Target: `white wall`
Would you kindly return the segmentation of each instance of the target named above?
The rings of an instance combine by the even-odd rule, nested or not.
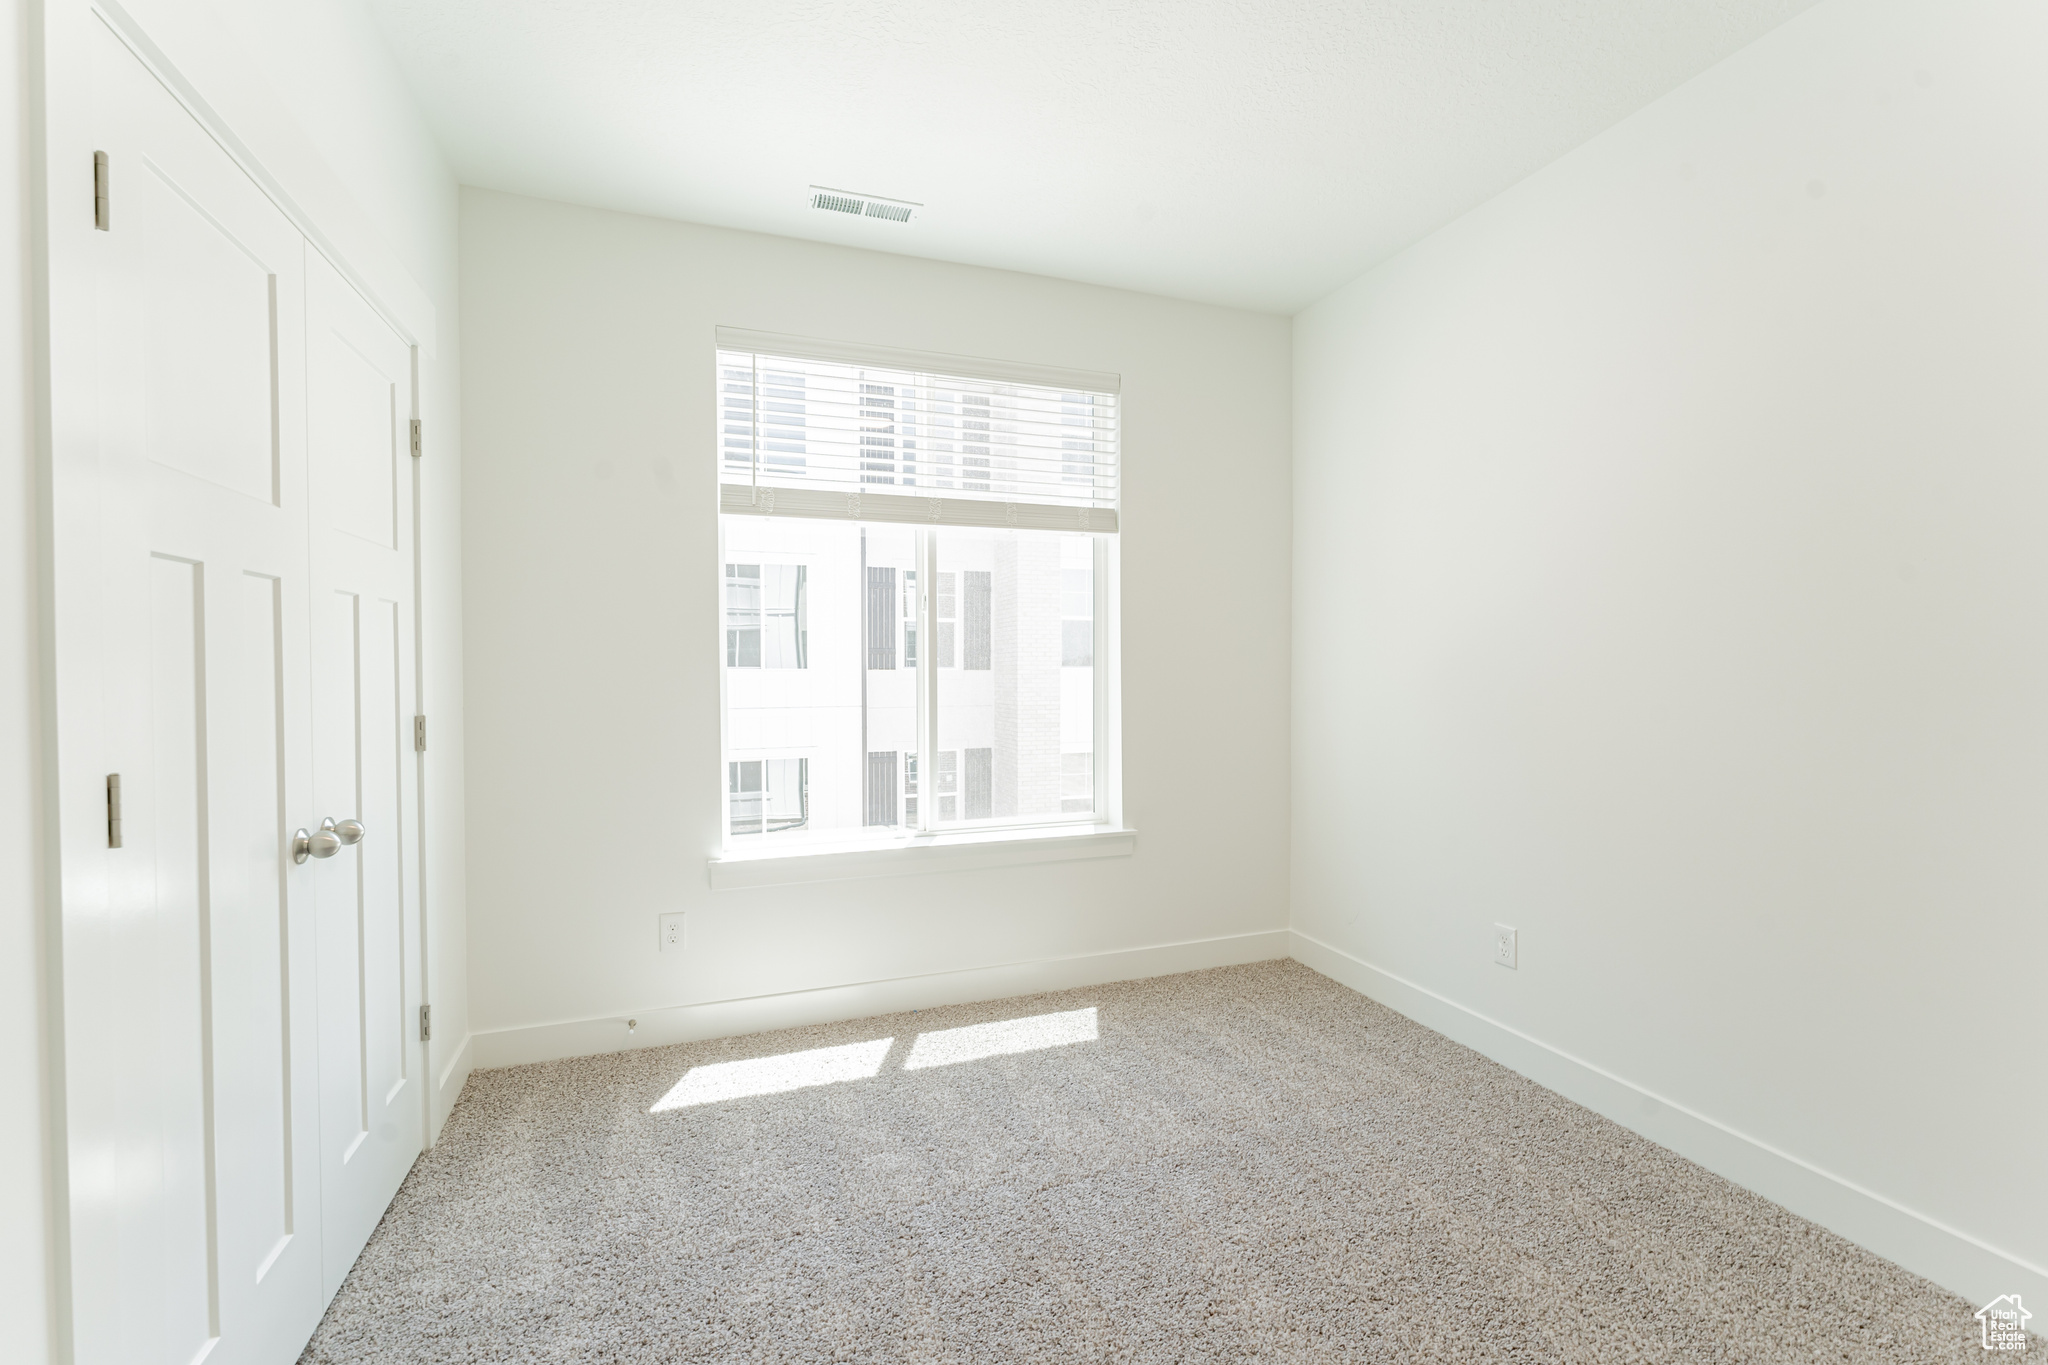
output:
[[[1305,957],[1964,1293],[2048,1292],[2048,1116],[2043,831],[2048,829],[2048,154],[2048,10],[2030,0],[1830,0],[1306,312],[1295,321],[1294,919]],[[1492,922],[1520,929],[1520,970],[1489,963]]]
[[[471,452],[464,525],[468,666],[472,1018],[485,1064],[625,1046],[625,1016],[642,1017],[638,1043],[937,999],[1000,996],[1039,982],[1099,980],[1286,952],[1288,326],[1286,320],[1040,278],[464,190],[462,234],[465,432]],[[713,329],[721,325],[1119,372],[1124,378],[1126,486],[1123,555],[1125,816],[1140,835],[1130,858],[774,888],[708,890],[705,859],[720,846],[721,786]],[[690,914],[688,951],[657,951],[656,915]],[[764,995],[784,998],[749,1014],[676,1008]],[[1079,959],[1030,971],[975,971],[1054,958]],[[889,988],[833,989],[912,977]]]

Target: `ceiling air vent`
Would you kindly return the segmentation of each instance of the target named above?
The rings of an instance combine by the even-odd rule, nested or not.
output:
[[[923,205],[910,201],[900,201],[813,185],[811,189],[811,206],[817,209],[896,222],[909,222],[915,209]]]

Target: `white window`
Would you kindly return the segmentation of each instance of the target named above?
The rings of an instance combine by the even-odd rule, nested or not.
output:
[[[1113,376],[1080,376],[721,333],[718,363],[729,847],[886,844],[962,830],[1105,823],[1114,804],[1101,755],[1110,703],[1103,661],[1115,657],[1105,609],[1117,555],[1118,407]]]
[[[955,666],[955,651],[958,573],[942,573],[934,575],[933,613],[934,645],[934,663],[936,667],[949,668]]]
[[[1062,589],[1062,662],[1065,667],[1092,667],[1094,662],[1093,597],[1093,576],[1087,569],[1063,569]]]
[[[794,758],[733,760],[727,764],[732,834],[742,835],[802,828],[808,819],[808,759]]]
[[[918,641],[917,575],[915,570],[906,570],[903,576],[904,661],[904,667],[913,668],[917,667]]]
[[[807,633],[805,620],[806,570],[804,565],[726,564],[725,573],[727,667],[805,668]]]
[[[1086,811],[1092,809],[1093,795],[1092,753],[1084,752],[1062,754],[1062,811]]]

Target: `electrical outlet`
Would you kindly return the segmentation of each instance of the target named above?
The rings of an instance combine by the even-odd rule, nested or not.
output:
[[[683,950],[686,946],[685,912],[676,912],[659,916],[659,946],[662,951]]]
[[[1514,928],[1496,923],[1492,931],[1493,959],[1495,963],[1510,969],[1518,969],[1518,931]]]

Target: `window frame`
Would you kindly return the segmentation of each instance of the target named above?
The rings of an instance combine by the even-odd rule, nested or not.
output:
[[[710,369],[713,443],[708,472],[718,521],[714,659],[719,675],[719,842],[709,862],[712,886],[762,885],[945,868],[1127,855],[1135,850],[1135,835],[1126,825],[1122,788],[1120,579],[1124,410],[1120,375],[791,336],[718,326]],[[724,566],[730,558],[726,534],[730,512],[722,505],[729,471],[722,355],[728,351],[904,370],[920,373],[1115,395],[1115,496],[1106,529],[1080,518],[1093,550],[1091,811],[1026,819],[937,822],[937,695],[943,661],[939,658],[936,606],[938,542],[949,531],[980,535],[1005,528],[973,521],[917,527],[915,619],[901,622],[894,645],[906,654],[915,629],[920,773],[917,828],[852,826],[839,838],[777,846],[768,832],[734,836],[727,788],[730,763],[769,754],[737,755],[732,751]],[[966,667],[965,571],[955,568],[952,668]],[[755,470],[761,469],[761,371],[751,382]],[[956,809],[965,803],[964,750],[956,772]],[[900,611],[907,591],[899,579],[894,596]],[[865,616],[868,585],[858,587]],[[765,646],[765,594],[761,619]],[[900,465],[903,450],[889,451]]]

